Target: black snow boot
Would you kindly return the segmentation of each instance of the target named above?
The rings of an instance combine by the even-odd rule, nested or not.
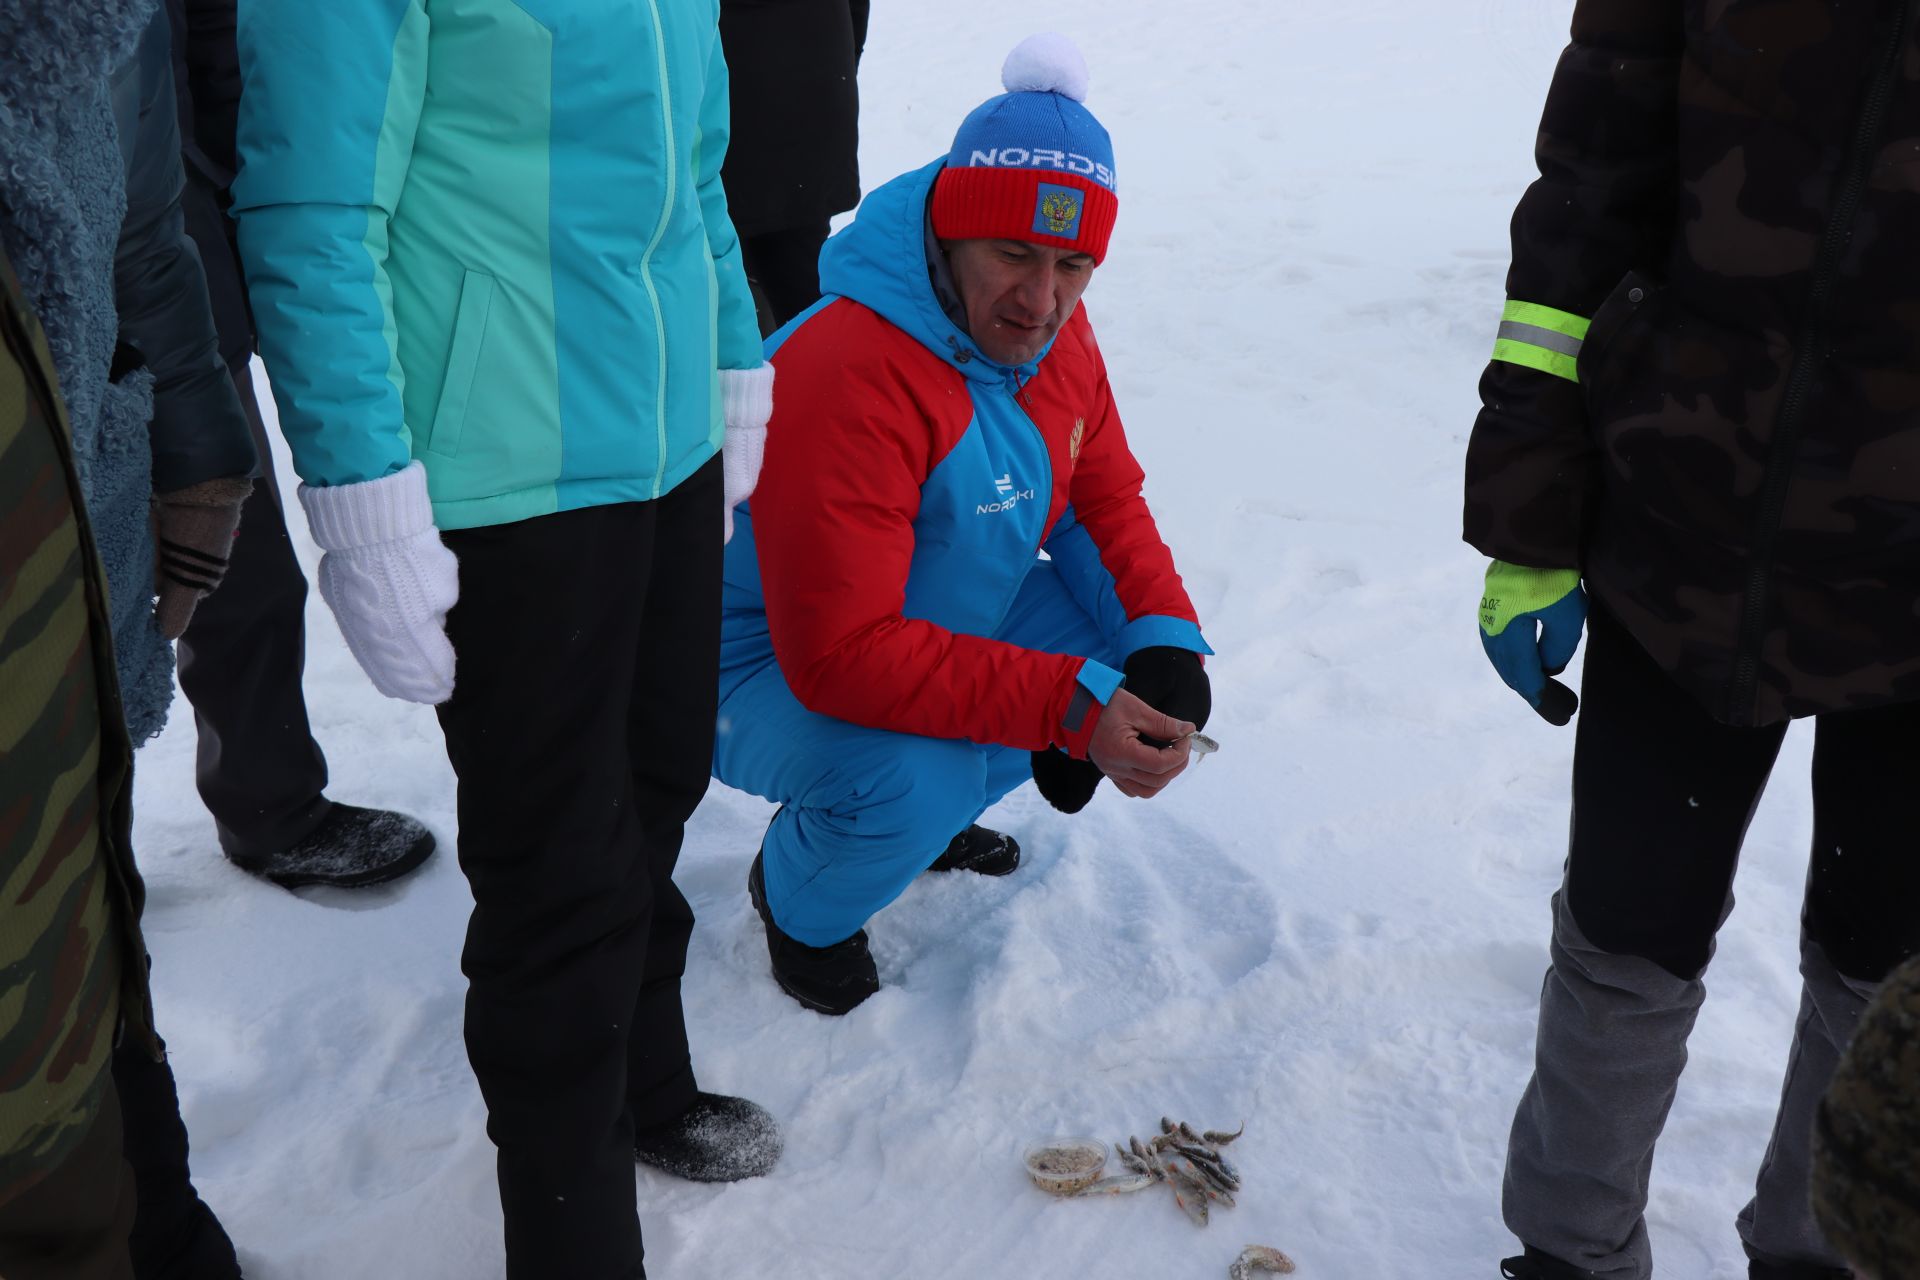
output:
[[[762,857],[757,853],[748,875],[749,898],[764,924],[772,972],[780,988],[805,1007],[833,1016],[844,1015],[880,989],[865,930],[856,931],[851,937],[826,947],[811,947],[792,938],[776,926],[765,898]]]
[[[636,1131],[634,1141],[637,1160],[674,1176],[698,1182],[732,1182],[764,1175],[774,1167],[784,1146],[779,1128],[771,1114],[757,1104],[743,1098],[699,1092],[689,1108],[674,1120]]]
[[[946,850],[928,867],[932,872],[966,871],[989,876],[1004,876],[1015,870],[1020,863],[1020,847],[1012,837],[978,825],[971,825],[952,840]]]
[[[1564,1262],[1530,1246],[1524,1246],[1524,1254],[1503,1260],[1501,1264],[1501,1275],[1508,1280],[1591,1280],[1593,1273]]]
[[[365,887],[397,879],[422,864],[435,849],[435,838],[421,823],[401,813],[333,803],[326,818],[311,834],[289,848],[258,859],[233,859],[240,868],[289,890],[304,886]]]
[[[1829,1267],[1821,1264],[1801,1263],[1781,1264],[1750,1260],[1749,1280],[1851,1280],[1854,1274],[1850,1269]]]

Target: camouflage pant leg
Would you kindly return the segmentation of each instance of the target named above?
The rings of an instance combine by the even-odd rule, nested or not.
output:
[[[134,1280],[127,1245],[134,1214],[132,1175],[122,1156],[122,1128],[119,1100],[109,1075],[102,1073],[104,1092],[96,1119],[85,1137],[60,1165],[22,1194],[0,1206],[0,1275],[10,1280]]]

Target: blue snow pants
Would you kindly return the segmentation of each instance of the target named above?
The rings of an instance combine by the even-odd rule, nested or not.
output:
[[[780,803],[762,846],[767,903],[779,928],[805,945],[827,946],[849,937],[898,896],[988,807],[1032,777],[1029,751],[866,728],[810,711],[800,704],[774,661],[749,670],[723,671],[713,775],[726,784]],[[1040,651],[1091,658],[1119,670],[1123,661],[1085,610],[1064,588],[1052,562],[1036,562],[993,639]]]

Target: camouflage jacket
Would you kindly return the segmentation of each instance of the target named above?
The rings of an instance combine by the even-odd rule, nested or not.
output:
[[[142,889],[130,855],[131,751],[122,715],[102,571],[81,500],[51,356],[6,259],[0,256],[0,628],[0,1203],[16,1194],[57,1164],[92,1123],[117,1025],[152,1048],[143,947],[137,925]]]
[[[1537,140],[1540,175],[1515,210],[1507,305],[1467,458],[1465,538],[1486,554],[1522,565],[1581,568],[1589,588],[1671,675],[1720,720],[1736,726],[1920,698],[1920,76],[1919,0],[1578,0]]]

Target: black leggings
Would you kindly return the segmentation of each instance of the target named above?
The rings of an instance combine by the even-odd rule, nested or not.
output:
[[[767,336],[820,299],[818,257],[831,227],[824,221],[816,225],[778,230],[742,238],[743,267],[754,289],[763,336]]]
[[[1678,978],[1693,979],[1706,968],[1715,934],[1727,911],[1741,844],[1785,734],[1785,725],[1735,729],[1716,721],[1670,680],[1612,616],[1595,606],[1589,626],[1574,769],[1574,807],[1568,871],[1568,904],[1587,939],[1608,952],[1651,959]],[[1920,947],[1920,702],[1818,715],[1813,762],[1814,839],[1803,924],[1844,976],[1875,983]]]

